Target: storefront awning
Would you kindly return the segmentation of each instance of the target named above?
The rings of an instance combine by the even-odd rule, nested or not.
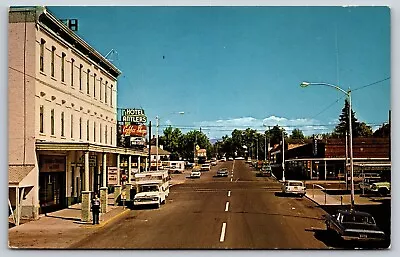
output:
[[[22,180],[36,167],[33,165],[9,165],[8,172],[9,187],[18,187],[25,186],[23,185],[21,185]],[[30,186],[32,185],[24,185],[26,186]]]

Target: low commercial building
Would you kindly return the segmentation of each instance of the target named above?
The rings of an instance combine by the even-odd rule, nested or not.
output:
[[[349,154],[350,149],[347,147],[348,154],[346,156],[346,139],[329,139],[317,140],[318,139],[293,146],[289,144],[285,150],[285,178],[290,177],[300,179],[345,179],[348,175],[350,171]],[[361,180],[364,173],[370,174],[374,173],[386,177],[390,177],[391,166],[390,155],[390,138],[353,138],[353,156],[354,176]],[[281,145],[274,148],[271,152],[271,159],[276,172],[281,176],[282,172],[282,160]]]

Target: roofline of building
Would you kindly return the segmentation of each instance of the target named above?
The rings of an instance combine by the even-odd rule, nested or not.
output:
[[[117,78],[122,72],[118,68],[105,58],[105,57],[92,47],[84,40],[80,37],[73,31],[70,29],[53,14],[44,6],[39,6],[35,7],[10,7],[9,10],[11,12],[22,12],[27,11],[36,13],[36,22],[40,24],[39,17],[44,14],[47,18],[61,29],[67,34],[73,38],[74,40],[85,48],[111,69],[115,73],[117,74]]]

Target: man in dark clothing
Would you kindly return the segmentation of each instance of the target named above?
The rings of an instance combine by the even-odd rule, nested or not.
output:
[[[93,225],[98,224],[99,224],[99,220],[100,206],[100,198],[99,200],[98,196],[96,192],[94,195],[94,198],[92,200],[92,207]]]

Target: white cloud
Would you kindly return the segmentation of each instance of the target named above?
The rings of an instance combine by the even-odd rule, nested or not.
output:
[[[313,119],[303,118],[289,119],[284,117],[270,116],[263,119],[258,119],[251,117],[232,118],[224,120],[207,121],[197,122],[195,124],[196,127],[201,127],[203,132],[207,134],[211,138],[220,138],[225,135],[230,136],[232,131],[235,129],[244,130],[247,128],[251,128],[261,132],[265,131],[270,126],[271,128],[276,125],[282,127],[286,130],[288,134],[291,134],[292,130],[296,128],[302,130],[305,135],[317,134],[331,132],[335,124],[335,123],[324,125],[319,120]]]

